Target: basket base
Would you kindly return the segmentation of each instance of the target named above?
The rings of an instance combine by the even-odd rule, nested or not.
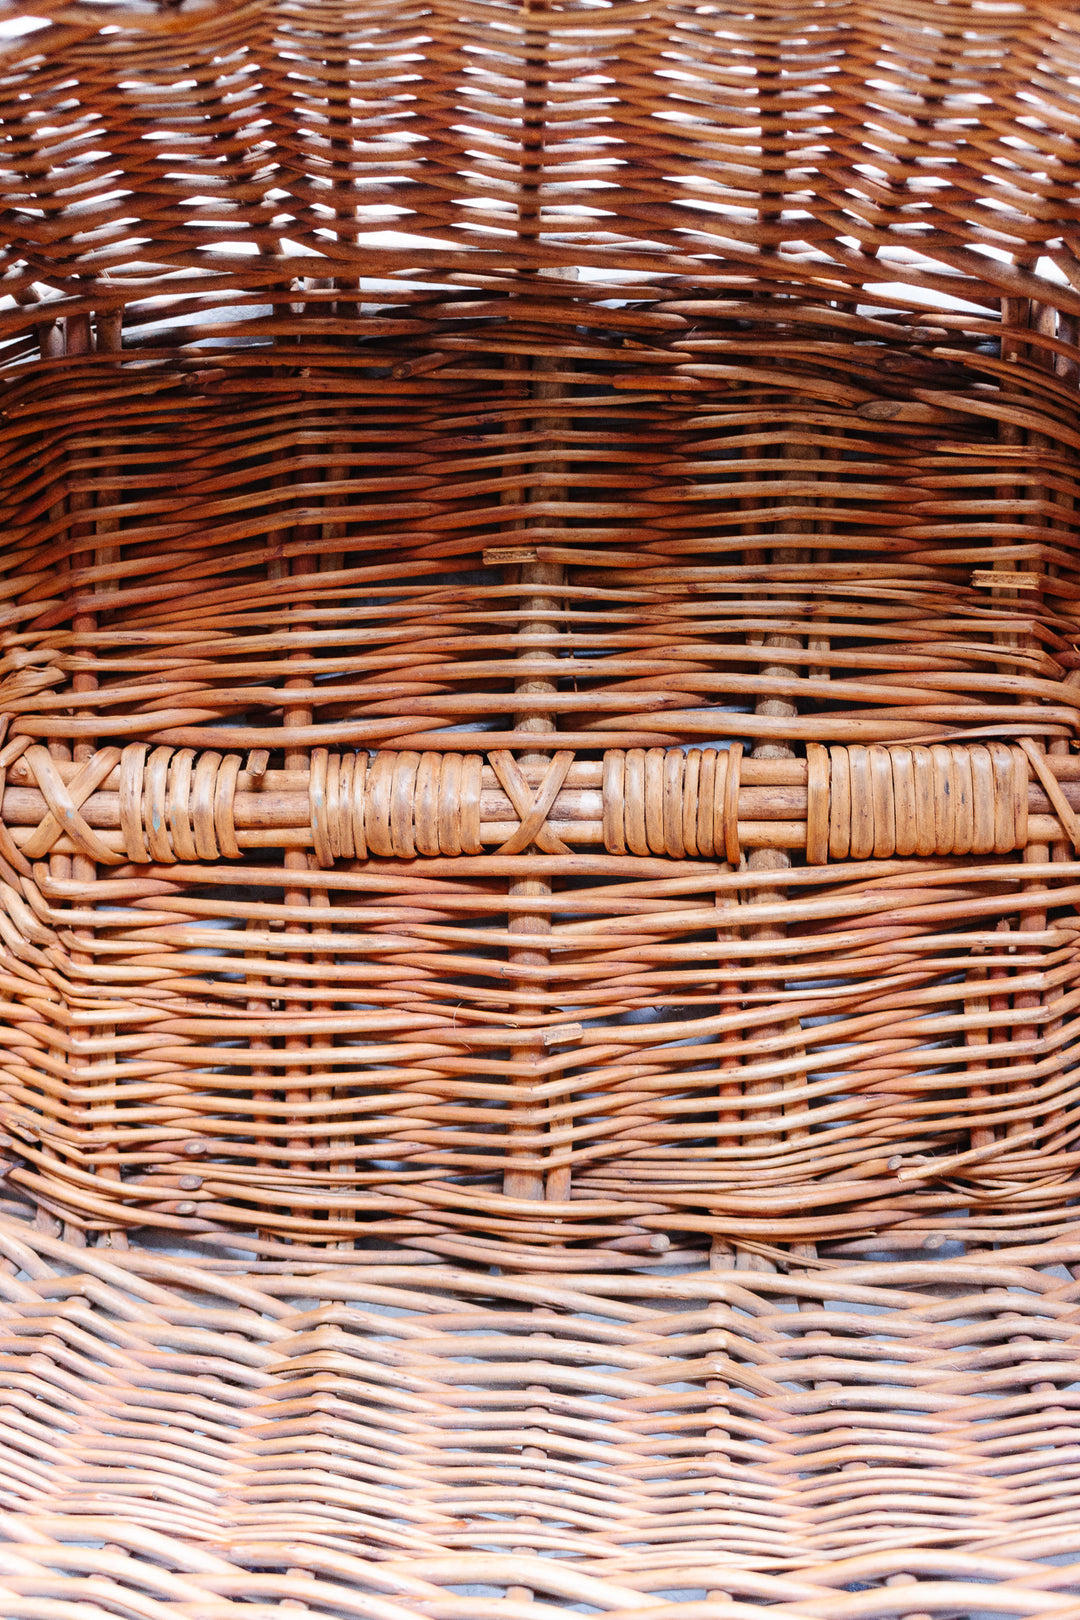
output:
[[[61,1617],[116,1614],[85,1582],[90,1573],[148,1617],[228,1615],[234,1604],[300,1602],[316,1615],[517,1617],[523,1591],[544,1607],[619,1614],[661,1602],[680,1620],[765,1602],[793,1615],[897,1614],[894,1575],[919,1578],[918,1612],[987,1612],[1032,1615],[1053,1586],[1080,1585],[1077,1417],[1080,1317],[1070,1268],[1080,1263],[1080,1241],[961,1260],[853,1262],[797,1273],[732,1269],[529,1278],[387,1252],[365,1257],[329,1250],[324,1263],[205,1258],[202,1254],[76,1247],[0,1216],[0,1505],[6,1513],[0,1579],[4,1615],[47,1588]]]

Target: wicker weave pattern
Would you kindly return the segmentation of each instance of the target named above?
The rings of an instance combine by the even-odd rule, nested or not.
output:
[[[235,407],[201,380],[193,393],[178,350],[102,368],[108,352],[64,361],[74,409],[41,417],[52,387],[43,376],[12,379],[12,453],[42,457],[46,480],[18,498],[22,540],[8,558],[12,786],[42,770],[53,797],[72,771],[133,805],[147,796],[111,748],[159,782],[164,749],[220,761],[196,791],[214,810],[213,841],[178,863],[151,862],[152,813],[109,877],[53,841],[23,857],[8,799],[12,1046],[3,1070],[20,1184],[92,1227],[147,1218],[346,1237],[362,1225],[479,1255],[508,1242],[532,1266],[559,1232],[588,1243],[713,1234],[799,1241],[881,1228],[953,1230],[963,1208],[984,1232],[1060,1231],[1066,1208],[1045,1173],[1070,1174],[1074,1011],[1069,817],[1070,755],[1069,551],[1038,541],[1048,596],[1007,587],[1011,533],[1071,535],[1066,505],[1050,531],[1017,499],[986,521],[987,481],[1036,456],[1055,486],[1074,478],[1047,373],[1032,356],[1014,363],[1049,449],[1014,451],[976,414],[947,430],[804,404],[792,389],[712,391],[707,408],[610,391],[611,370],[574,360],[575,401],[514,402],[520,383],[488,380],[518,326],[485,314],[479,377],[406,378],[407,410],[384,377],[412,353],[391,333],[371,382],[306,350],[308,383],[350,391],[280,404],[242,351],[223,350],[241,392]],[[319,876],[302,846],[230,855],[222,803],[258,765],[308,783],[308,819],[320,754],[362,747],[500,757],[554,710],[557,745],[595,773],[610,748],[632,760],[739,731],[741,792],[768,776],[809,781],[819,743],[869,782],[881,749],[990,750],[1024,732],[1048,747],[1053,769],[1031,763],[1025,851],[966,860],[854,861],[830,815],[828,868],[799,870],[809,823],[746,821],[726,814],[735,758],[726,754],[724,856],[748,852],[745,872],[713,859],[636,856],[624,805],[625,857],[582,843],[575,854],[501,853],[520,811],[481,856],[339,857]],[[551,538],[537,432],[579,455],[553,547],[535,564],[485,561],[494,525]],[[917,505],[883,535],[882,515],[945,482],[958,490],[963,523],[922,521]],[[721,482],[694,483],[705,531],[655,499],[685,486],[708,441]],[[640,479],[597,530],[590,478],[614,486],[617,451]],[[552,323],[604,310],[600,292],[552,283]],[[515,1199],[550,1180],[555,1228],[498,1198],[504,1171]],[[822,519],[816,493],[832,454],[846,501]],[[877,359],[924,350],[895,322],[871,351]],[[790,450],[810,443],[816,481],[784,483]],[[521,756],[532,799],[549,776],[551,751]],[[761,504],[761,459],[798,514]],[[626,532],[629,512],[661,515],[647,544]],[[381,490],[397,411],[399,485]],[[530,568],[563,570],[557,591],[524,578]],[[516,933],[540,926],[547,942],[524,956]],[[882,370],[877,400],[911,391]],[[457,443],[468,423],[487,425],[471,449]],[[123,400],[123,452],[107,414]],[[734,334],[749,358],[761,343],[753,329]],[[496,484],[465,498],[490,462]],[[568,1202],[568,1174],[592,1205]],[[709,330],[704,313],[670,328]]]
[[[891,12],[816,13],[803,37],[788,6],[717,31],[699,11],[632,5],[564,12],[251,5],[143,13],[106,35],[79,10],[13,45],[1,90],[12,234],[2,449],[8,471],[0,707],[10,720],[0,821],[10,1041],[0,1073],[16,1183],[88,1230],[147,1221],[346,1240],[361,1232],[534,1267],[614,1243],[643,1255],[718,1238],[921,1242],[927,1231],[1040,1236],[1063,1230],[1074,1163],[1076,807],[1075,292],[1034,272],[1037,248],[1070,273],[1070,33],[1040,11],[997,21],[944,7],[932,76],[913,89],[931,38],[909,30],[901,66]],[[929,315],[903,291],[947,287],[967,306]],[[885,249],[916,223],[937,268]],[[998,230],[1024,241],[1014,265],[977,252]],[[420,235],[414,248],[378,236],[380,219]],[[993,231],[977,187],[1001,194]],[[979,107],[978,140],[955,115]]]
[[[0,1029],[0,1615],[3,1620],[542,1620],[571,1612],[640,1620],[1080,1618],[1077,1241],[1080,831],[1078,32],[1067,6],[766,1],[752,11],[677,1],[28,0],[0,58]]]

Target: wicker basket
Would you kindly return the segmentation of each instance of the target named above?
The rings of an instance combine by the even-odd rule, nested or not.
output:
[[[1080,1232],[1080,567],[1076,543],[1080,417],[1080,27],[1067,5],[766,0],[754,11],[675,0],[208,0],[28,0],[0,17],[0,389],[5,538],[0,564],[0,1152],[0,1615],[5,1620],[238,1620],[293,1611],[360,1620],[522,1620],[560,1612],[696,1620],[1080,1615]]]

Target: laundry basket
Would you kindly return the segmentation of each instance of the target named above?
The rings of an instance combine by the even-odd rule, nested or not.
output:
[[[0,561],[0,1615],[5,1620],[237,1620],[297,1612],[351,1620],[536,1620],[569,1612],[639,1620],[1080,1618],[1080,750],[1080,395],[1080,26],[1072,6],[976,0],[719,0],[29,0],[0,9],[0,449],[5,540]]]

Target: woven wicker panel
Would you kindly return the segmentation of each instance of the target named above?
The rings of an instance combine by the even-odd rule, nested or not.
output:
[[[724,1269],[657,1278],[596,1276],[555,1284],[436,1265],[305,1257],[281,1266],[73,1248],[2,1219],[1,1500],[9,1515],[0,1567],[6,1614],[29,1615],[14,1599],[49,1595],[98,1597],[130,1581],[163,1606],[146,1614],[206,1615],[209,1598],[306,1602],[316,1614],[382,1614],[366,1591],[400,1606],[385,1613],[518,1616],[523,1599],[619,1614],[678,1596],[678,1615],[724,1617],[723,1596],[796,1614],[882,1616],[910,1612],[1076,1613],[1076,1570],[1038,1562],[1076,1548],[1078,1317],[1075,1243],[1011,1259],[858,1264],[795,1277]],[[906,1609],[897,1609],[896,1575],[919,1578]]]
[[[0,1152],[0,1610],[5,1620],[221,1620],[296,1612],[370,1620],[516,1620],[568,1612],[691,1620],[1079,1617],[1076,1488],[1077,853],[1080,849],[1076,524],[1080,291],[1075,17],[1060,6],[611,4],[41,2],[0,16]]]
[[[943,352],[901,316],[851,319],[826,302],[695,303],[655,295],[612,311],[609,289],[563,282],[472,302],[413,290],[362,309],[334,298],[245,316],[212,366],[132,319],[131,351],[102,348],[69,316],[63,356],[13,374],[9,387],[7,862],[12,1039],[3,1075],[19,1183],[82,1224],[251,1222],[282,1234],[413,1236],[463,1254],[511,1241],[536,1265],[551,1242],[648,1242],[648,1232],[809,1240],[885,1227],[1032,1232],[1060,1227],[1076,1100],[1072,833],[1080,786],[1074,728],[1071,379],[1047,370],[1034,343],[1010,364],[1029,429],[986,417],[982,336],[963,325]],[[949,413],[919,404],[906,365],[949,381]],[[723,382],[686,357],[715,343],[740,362]],[[443,820],[424,833],[420,755]],[[550,817],[521,829],[563,760]],[[955,765],[968,771],[966,811],[949,807]],[[929,844],[916,791],[919,761],[928,768]],[[334,309],[332,345],[317,335],[323,305]],[[515,803],[512,753],[530,775]],[[1034,456],[1040,484],[1015,482]],[[223,331],[210,311],[192,332]],[[546,1218],[528,1204],[547,1185]]]
[[[716,1240],[922,1242],[927,1232],[1048,1236],[1067,1220],[1074,1121],[1075,631],[1076,294],[1070,289],[1070,35],[1043,12],[998,21],[948,9],[898,57],[893,14],[772,12],[752,24],[677,7],[513,12],[255,6],[109,13],[57,10],[49,28],[12,39],[0,110],[8,138],[4,598],[8,1052],[1,1073],[15,1182],[79,1227],[250,1225],[284,1237],[406,1239],[439,1252],[588,1267],[599,1244],[646,1254]]]
[[[508,266],[598,266],[664,274],[724,274],[755,290],[773,269],[791,281],[826,272],[836,292],[888,276],[955,291],[963,276],[1022,297],[1042,295],[1033,264],[1043,250],[1072,270],[1077,46],[1069,7],[1017,5],[1002,13],[963,3],[806,5],[770,0],[751,13],[658,0],[526,5],[277,0],[213,0],[199,7],[114,4],[102,8],[48,0],[8,8],[55,24],[12,53],[5,118],[13,204],[11,270],[47,263],[97,282],[107,269],[114,298],[169,270],[236,272],[221,249],[236,242],[269,259],[287,243],[297,270],[336,275],[425,264],[497,275]],[[389,229],[422,237],[425,252],[385,241]],[[248,289],[271,277],[245,264]],[[986,254],[987,247],[1017,256],[1015,265]]]

